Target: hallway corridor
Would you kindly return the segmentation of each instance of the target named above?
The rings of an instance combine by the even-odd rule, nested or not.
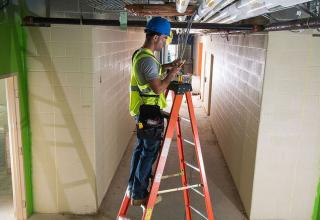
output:
[[[243,208],[237,191],[218,145],[217,141],[210,124],[209,119],[202,106],[199,96],[193,96],[193,102],[195,109],[203,155],[211,198],[216,220],[245,220],[247,219],[243,213]],[[68,220],[72,219],[83,220],[115,220],[119,208],[125,191],[129,172],[129,168],[131,153],[135,146],[135,135],[133,135],[116,173],[101,206],[99,215],[89,216],[66,215],[36,214],[31,217],[30,220]],[[158,220],[184,220],[184,205],[182,192],[174,192],[162,196],[162,201],[156,207],[153,215],[153,219]],[[164,174],[169,174],[176,173],[179,167],[178,162],[178,154],[175,142],[172,142]],[[204,204],[198,194],[190,191],[190,198],[191,204],[200,210],[204,210]],[[172,188],[181,185],[180,178],[171,178],[162,182],[160,188],[163,189]],[[185,143],[184,147],[186,161],[196,164],[195,157],[192,145]],[[135,207],[129,206],[128,216],[132,220],[140,220],[142,212],[141,207]],[[182,120],[181,125],[183,138],[192,141],[191,134],[191,127],[189,127],[188,122]],[[187,171],[190,183],[199,183],[198,173]],[[180,116],[187,117],[187,106],[184,100],[180,112]],[[193,220],[202,220],[202,218],[193,212]]]

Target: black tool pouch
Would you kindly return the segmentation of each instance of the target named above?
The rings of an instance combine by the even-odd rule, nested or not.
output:
[[[140,106],[140,111],[137,126],[137,136],[138,138],[147,139],[159,139],[159,141],[162,137],[162,133],[164,128],[164,122],[163,117],[161,114],[160,107],[157,105],[144,105],[144,104]]]

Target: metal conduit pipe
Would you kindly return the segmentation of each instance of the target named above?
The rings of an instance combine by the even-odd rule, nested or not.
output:
[[[38,17],[28,16],[23,18],[23,26],[49,26],[52,24],[60,24],[81,25],[79,24],[86,25],[109,26],[120,26],[119,20],[113,20],[91,19],[86,19],[64,18],[54,18]],[[263,30],[263,27],[258,25],[244,24],[225,24],[203,23],[193,23],[192,29],[198,29],[221,30],[228,30],[251,31],[259,31]],[[127,24],[128,27],[146,27],[146,21],[128,21]],[[171,28],[187,28],[188,22],[171,22]]]
[[[202,20],[202,22],[205,22],[206,21],[217,13],[225,8],[225,7],[229,6],[235,2],[237,0],[226,0],[222,1],[218,4],[214,5],[216,6],[212,8]]]
[[[309,19],[294,20],[292,21],[280,22],[273,24],[272,24],[265,26],[264,30],[267,31],[275,31],[290,30],[309,29],[313,29],[320,28],[320,18],[307,18]]]
[[[233,23],[242,20],[268,13],[278,11],[299,4],[310,1],[312,0],[281,0],[277,1],[273,0],[239,0],[220,11],[214,14],[210,18],[206,17],[208,23]]]
[[[177,12],[182,13],[184,13],[186,10],[189,4],[189,1],[191,0],[176,0],[176,8]]]
[[[201,21],[199,20],[205,21],[209,18],[213,16],[214,14],[218,12],[225,7],[237,0],[203,0],[203,1],[199,7],[198,8],[197,13],[195,17],[195,21]],[[205,18],[203,19],[201,18]]]
[[[197,10],[197,14],[195,16],[194,20],[196,21],[200,21],[202,17],[204,17],[211,9],[215,3],[215,1],[213,0],[203,0],[201,4],[199,6]],[[225,1],[223,0],[217,0],[217,1],[221,2],[219,1]]]

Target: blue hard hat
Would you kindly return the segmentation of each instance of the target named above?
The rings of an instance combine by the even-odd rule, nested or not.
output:
[[[171,27],[170,23],[167,19],[160,17],[153,17],[153,18],[149,20],[146,26],[145,31],[146,32],[154,32],[158,33],[162,35],[170,36],[170,31]]]

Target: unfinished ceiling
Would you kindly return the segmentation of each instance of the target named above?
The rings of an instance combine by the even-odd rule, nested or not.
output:
[[[26,0],[26,4],[28,8],[28,15],[37,17],[48,18],[52,18],[79,19],[76,21],[71,21],[71,24],[103,25],[118,24],[121,12],[128,12],[128,25],[139,26],[146,25],[143,23],[134,23],[131,21],[146,21],[146,17],[151,16],[160,16],[167,17],[172,23],[174,27],[179,27],[179,22],[185,22],[193,18],[193,29],[199,24],[208,24],[205,29],[214,29],[215,26],[210,24],[232,24],[236,25],[243,24],[260,25],[265,26],[292,21],[304,21],[304,24],[294,26],[298,30],[300,26],[305,28],[315,28],[319,27],[320,22],[320,0],[220,0],[182,0],[172,1],[150,0],[70,0],[66,1],[62,0]],[[98,19],[98,22],[93,23],[91,19]],[[258,31],[262,28],[252,28],[252,30]],[[58,20],[50,20],[51,24]],[[86,19],[90,21],[82,22]]]
[[[29,11],[29,15],[33,15],[48,17],[77,18],[81,16],[84,18],[113,19],[119,19],[119,13],[123,11],[128,11],[128,20],[145,20],[145,16],[153,16],[157,15],[166,17],[186,15],[191,15],[197,7],[197,1],[189,1],[189,6],[186,13],[178,13],[176,10],[176,5],[175,1],[147,0],[70,0],[66,1],[60,0],[26,0],[27,6]]]
[[[161,16],[165,17],[184,16],[191,16],[196,10],[196,6],[194,5],[189,5],[183,13],[179,13],[176,8],[176,4],[174,3],[166,3],[161,5],[157,4],[127,4],[125,7],[128,11],[130,13],[137,16]]]
[[[146,0],[70,0],[66,1],[62,0],[26,0],[26,4],[29,10],[29,14],[46,17],[77,18],[81,16],[85,18],[119,19],[119,12],[124,11],[129,11],[129,20],[136,20],[145,19],[144,16],[162,16],[177,20],[177,17],[186,15],[191,16],[197,9],[197,14],[195,17],[195,22],[228,23],[232,23],[247,19],[254,17],[263,16],[264,20],[272,22],[292,20],[303,18],[319,16],[320,0],[229,0],[215,0],[193,1],[182,0],[176,1]],[[183,6],[183,2],[189,5],[183,13],[178,13]]]

